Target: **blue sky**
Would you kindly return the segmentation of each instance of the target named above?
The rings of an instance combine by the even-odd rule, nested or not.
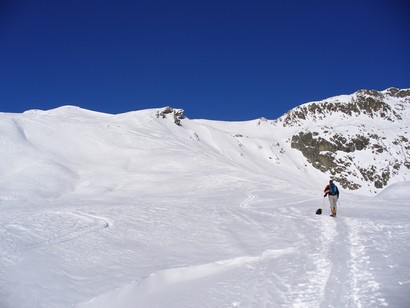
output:
[[[0,112],[21,112],[31,109],[49,109],[64,105],[73,105],[92,110],[114,114],[141,109],[171,106],[184,109],[188,117],[231,121],[256,119],[263,116],[274,120],[290,109],[303,103],[341,94],[349,94],[364,88],[380,90],[393,86],[403,88],[410,88],[410,9],[405,0],[285,1],[244,1],[238,0],[178,1],[136,0],[132,1],[74,0],[3,0],[0,5]]]

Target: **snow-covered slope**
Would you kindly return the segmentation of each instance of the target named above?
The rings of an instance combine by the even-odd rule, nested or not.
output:
[[[275,121],[262,119],[245,122],[224,122],[183,119],[180,126],[175,125],[172,114],[159,116],[160,110],[153,109],[117,115],[103,114],[69,106],[47,111],[29,111],[23,114],[2,114],[0,127],[2,150],[0,189],[0,199],[19,199],[34,195],[52,197],[85,190],[104,192],[131,189],[135,192],[134,177],[143,178],[148,185],[154,184],[149,181],[167,181],[162,172],[166,167],[176,175],[202,166],[223,163],[223,168],[237,169],[276,178],[293,178],[296,184],[313,188],[325,178],[332,177],[344,188],[358,190],[362,193],[376,192],[387,185],[408,179],[410,170],[410,145],[409,138],[410,110],[410,90],[391,89],[382,92],[361,90],[352,95],[339,96],[319,102],[308,103],[294,109]],[[109,174],[106,184],[96,183],[94,178],[102,178]],[[197,185],[188,181],[192,185],[183,185],[184,189],[194,189]],[[169,150],[175,155],[161,155]]]
[[[310,165],[305,153],[296,148],[293,135],[327,126],[329,131],[342,132],[343,125],[334,124],[337,118],[302,120],[291,123],[286,119],[292,112],[275,121],[261,119],[244,122],[227,122],[181,119],[182,110],[177,110],[177,117],[167,108],[145,110],[116,115],[102,114],[69,105],[51,111],[32,110],[21,114],[0,113],[0,308],[46,307],[339,307],[408,306],[410,264],[408,260],[410,232],[407,181],[390,185],[376,197],[370,197],[366,178],[360,181],[361,189],[354,191],[342,188],[338,218],[314,215],[317,207],[329,208],[322,192],[331,172]],[[408,119],[407,108],[401,100],[404,107],[399,114],[395,101],[394,110],[403,118],[383,127],[386,145]],[[401,169],[390,181],[399,182],[399,177],[407,177],[406,168]],[[352,161],[360,162],[358,152],[353,150]],[[393,158],[401,159],[402,153],[389,152]],[[362,118],[364,125],[380,126]],[[372,159],[386,158],[375,154]]]
[[[324,176],[312,168],[308,170],[305,166],[303,157],[296,150],[292,150],[280,131],[269,125],[260,125],[258,120],[239,123],[233,123],[183,119],[183,126],[176,126],[172,116],[165,118],[157,117],[158,110],[146,110],[117,115],[110,115],[93,112],[70,106],[48,111],[30,111],[23,114],[1,114],[2,120],[0,124],[2,151],[0,189],[0,200],[19,200],[37,197],[56,197],[71,194],[145,194],[146,188],[161,185],[161,190],[166,190],[169,182],[180,179],[178,193],[195,192],[208,180],[209,174],[214,174],[219,171],[227,176],[232,172],[257,175],[268,184],[282,178],[287,180],[293,178],[296,183],[302,185],[323,181]],[[192,172],[196,174],[195,179],[191,178]]]

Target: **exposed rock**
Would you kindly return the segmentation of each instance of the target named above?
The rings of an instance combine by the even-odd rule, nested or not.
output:
[[[302,129],[290,138],[291,147],[300,151],[312,166],[332,176],[342,187],[353,190],[360,188],[363,181],[371,183],[377,190],[387,185],[391,179],[399,173],[402,166],[410,170],[410,144],[406,131],[394,139],[387,137],[382,129],[376,129],[369,126],[374,121],[386,128],[403,120],[403,115],[408,114],[410,105],[410,90],[401,90],[393,87],[382,92],[371,90],[361,90],[350,96],[337,97],[319,102],[310,103],[295,107],[273,123],[285,127],[298,127]],[[333,127],[328,127],[329,117],[337,122],[358,119],[355,125],[341,130],[340,125],[337,133]],[[402,127],[408,129],[404,122]],[[318,123],[316,128],[311,124]],[[357,155],[358,151],[365,154]],[[382,156],[383,160],[376,158]]]
[[[184,110],[182,109],[177,109],[179,110],[174,110],[174,123],[178,125],[180,125],[181,121],[184,117]]]
[[[167,114],[170,114],[174,112],[172,111],[174,111],[172,107],[168,106],[164,108],[159,114],[163,119],[165,119]]]
[[[372,118],[378,117],[392,122],[397,120],[401,120],[401,116],[396,110],[392,109],[390,105],[384,102],[385,96],[380,92],[372,90],[361,90],[356,92],[348,102],[342,102],[337,99],[320,102],[311,103],[299,106],[287,112],[280,120],[284,126],[302,126],[302,120],[311,120],[315,122],[335,113],[349,117],[363,115]],[[406,93],[410,91],[399,91],[394,94],[405,97]]]
[[[410,89],[403,89],[393,88],[389,88],[388,90],[387,88],[387,93],[391,96],[399,98],[403,98],[410,97]]]
[[[181,125],[181,120],[185,117],[184,114],[184,110],[182,109],[175,109],[169,106],[166,106],[162,111],[158,111],[156,117],[158,118],[160,115],[163,119],[167,118],[167,115],[173,115],[174,123],[177,125]]]

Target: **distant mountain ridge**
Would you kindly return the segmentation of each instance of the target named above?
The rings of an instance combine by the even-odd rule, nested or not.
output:
[[[339,113],[344,117],[357,117],[361,115],[365,115],[370,118],[381,118],[390,121],[402,120],[401,112],[408,108],[410,96],[410,89],[403,90],[395,88],[390,88],[384,91],[368,90],[360,90],[351,95],[338,96],[318,102],[313,102],[301,105],[289,111],[278,120],[286,126],[298,124],[302,125],[302,121],[309,119],[313,121],[321,120],[325,116],[335,112]]]
[[[409,136],[410,114],[410,89],[390,88],[384,91],[366,90],[360,90],[351,95],[338,96],[321,101],[308,103],[294,108],[272,123],[276,126],[299,129],[290,136],[291,147],[300,151],[312,166],[330,175],[345,188],[355,190],[361,187],[364,181],[369,188],[381,189],[395,179],[399,181],[408,179],[410,166],[410,147]]]
[[[410,176],[410,145],[409,141],[410,109],[410,89],[390,88],[384,91],[361,90],[353,94],[333,97],[322,101],[304,104],[289,111],[278,119],[270,120],[264,118],[240,122],[231,122],[189,119],[185,117],[183,109],[167,107],[135,111],[114,115],[87,110],[73,106],[64,106],[50,110],[30,110],[20,114],[0,112],[0,201],[32,200],[34,195],[39,198],[57,198],[72,194],[80,197],[98,195],[122,196],[130,194],[143,194],[152,187],[168,188],[167,184],[177,176],[181,185],[175,194],[189,194],[200,189],[212,191],[212,182],[218,183],[219,177],[234,182],[238,178],[258,176],[259,180],[267,185],[279,185],[285,189],[299,187],[308,193],[322,189],[322,185],[330,178],[334,179],[342,189],[368,194],[374,194],[391,184],[408,180]]]

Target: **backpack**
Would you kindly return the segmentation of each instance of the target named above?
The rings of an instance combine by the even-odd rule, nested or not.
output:
[[[334,185],[329,185],[329,191],[331,195],[335,195],[336,194],[338,190],[337,186],[333,184]]]

